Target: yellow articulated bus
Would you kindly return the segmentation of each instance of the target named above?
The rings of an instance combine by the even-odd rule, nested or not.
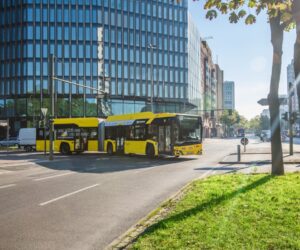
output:
[[[103,150],[103,141],[104,133],[103,126],[104,126],[103,119],[95,118],[58,118],[53,120],[54,130],[54,151],[63,153],[61,154],[80,153],[86,151],[99,151]],[[39,151],[44,151],[46,146],[46,151],[49,151],[49,132],[48,130],[44,136],[44,128],[39,128],[41,129],[37,129],[36,150]],[[103,134],[101,136],[101,130]]]
[[[86,151],[104,151],[111,155],[116,153],[121,154],[131,154],[146,155],[151,158],[161,155],[170,155],[178,157],[181,155],[197,155],[202,154],[202,121],[200,116],[169,113],[160,113],[156,114],[149,112],[110,116],[106,120],[97,118],[58,118],[53,120],[54,132],[54,151],[64,154],[79,153]],[[49,131],[44,132],[42,127],[37,130],[36,151],[49,151]]]
[[[161,155],[172,155],[178,157],[181,155],[198,155],[202,154],[202,121],[200,116],[170,113],[160,113],[156,114],[149,112],[143,112],[140,113],[110,116],[105,120],[105,127],[104,150],[111,155],[115,153],[132,154],[146,155],[151,158]]]

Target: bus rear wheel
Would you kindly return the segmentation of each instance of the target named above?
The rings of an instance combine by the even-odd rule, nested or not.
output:
[[[107,147],[107,151],[108,155],[112,156],[113,154],[113,147],[111,143],[108,143]]]
[[[148,157],[148,158],[153,159],[155,156],[155,151],[153,145],[149,144],[147,145],[146,154]]]
[[[61,154],[66,155],[70,154],[70,148],[69,144],[65,143],[62,143],[60,147],[60,150]]]

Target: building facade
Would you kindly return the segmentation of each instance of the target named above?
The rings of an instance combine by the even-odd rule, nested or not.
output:
[[[202,40],[201,43],[201,87],[203,90],[203,107],[204,111],[203,116],[203,121],[204,137],[211,137],[215,136],[216,122],[215,116],[213,110],[217,109],[217,99],[216,92],[217,94],[216,81],[216,74],[215,65],[213,62],[212,54],[211,50],[206,41]]]
[[[218,137],[222,137],[223,135],[223,128],[221,123],[220,120],[221,117],[223,112],[223,90],[224,76],[224,72],[217,63],[216,65],[215,63],[216,81],[216,85],[217,85],[216,89],[217,95],[216,93],[217,104],[216,118],[216,132]]]
[[[298,99],[296,87],[295,75],[294,66],[294,60],[292,60],[291,64],[288,65],[287,70],[287,91],[289,91],[289,84],[292,84],[292,90],[293,94],[291,95],[292,105],[292,111],[296,111],[297,112],[299,110],[298,105]]]
[[[229,109],[234,110],[235,108],[235,83],[232,81],[224,81],[223,94],[223,108],[225,109]]]
[[[49,82],[49,55],[53,54],[55,58],[54,76],[95,89],[89,89],[55,80],[55,113],[58,117],[95,116],[104,116],[109,113],[116,114],[138,112],[152,109],[151,100],[153,100],[153,112],[183,112],[196,106],[188,101],[193,98],[193,93],[188,91],[188,31],[187,0],[182,1],[156,0],[149,1],[143,0],[16,0],[12,1],[1,1],[0,8],[0,119],[9,119],[13,135],[21,127],[29,127],[37,125],[41,115],[40,109],[44,107],[50,109]],[[97,92],[99,88],[107,93],[107,101],[98,98]]]
[[[201,64],[201,45],[200,47],[201,42],[200,33],[190,14],[188,16],[188,99],[191,104],[195,105],[195,108],[190,111],[193,113],[200,113],[201,110],[203,110],[203,91],[201,83],[201,69],[202,65]]]
[[[270,113],[269,109],[263,109],[261,113],[261,116],[265,116],[269,118],[270,120]]]

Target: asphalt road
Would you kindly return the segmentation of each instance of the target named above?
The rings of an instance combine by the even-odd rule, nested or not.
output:
[[[129,157],[119,156],[109,157],[105,155],[95,154],[74,155],[67,157],[56,156],[55,161],[50,163],[42,155],[32,154],[0,154],[0,249],[74,249],[102,249],[123,233],[131,226],[191,180],[198,177],[202,177],[222,171],[228,171],[225,165],[222,169],[217,163],[227,154],[235,151],[237,140],[214,140],[206,140],[204,144],[204,156],[175,159],[171,158],[150,160],[144,157]]]

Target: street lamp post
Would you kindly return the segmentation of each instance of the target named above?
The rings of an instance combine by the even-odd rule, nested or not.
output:
[[[151,106],[151,112],[154,112],[153,104],[154,90],[154,84],[153,79],[154,81],[153,77],[154,79],[153,74],[153,49],[157,48],[156,47],[156,46],[150,43],[149,45],[148,43],[148,48],[151,49],[151,100],[150,98]]]
[[[50,129],[49,134],[49,160],[52,161],[53,159],[53,148],[54,132],[53,125],[54,111],[55,113],[54,106],[54,55],[52,54],[51,53],[50,58],[49,72],[50,78],[50,91],[51,101],[50,114],[49,125]]]

